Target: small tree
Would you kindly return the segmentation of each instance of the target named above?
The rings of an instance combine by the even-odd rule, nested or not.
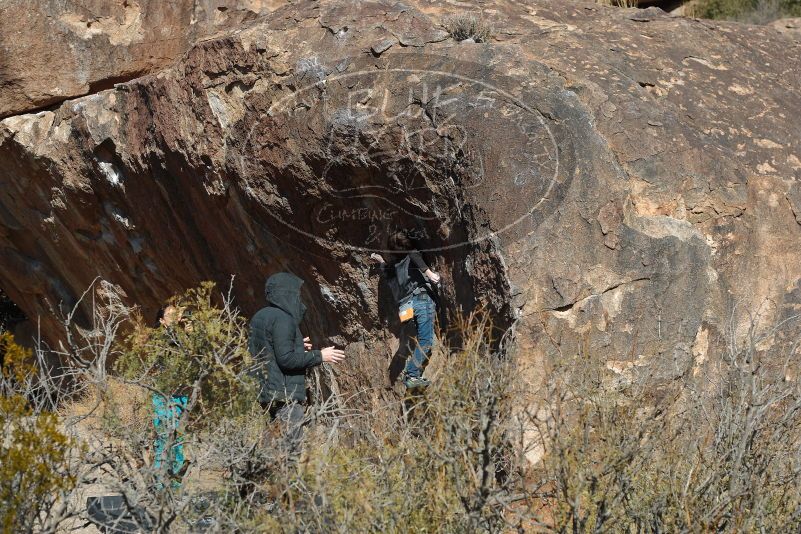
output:
[[[228,305],[217,307],[213,302],[214,283],[208,282],[169,301],[181,312],[181,321],[173,328],[152,328],[140,316],[135,319],[132,333],[127,337],[121,358],[117,361],[116,370],[125,379],[166,397],[181,394],[189,397],[188,410],[192,424],[199,425],[215,424],[221,417],[230,417],[248,410],[254,401],[256,384],[248,372],[254,364],[247,348],[247,330],[245,320]]]

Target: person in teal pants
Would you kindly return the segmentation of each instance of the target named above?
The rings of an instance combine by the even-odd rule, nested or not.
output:
[[[171,477],[173,485],[180,485],[178,479],[185,464],[184,447],[183,440],[178,430],[182,414],[186,409],[189,398],[185,395],[176,394],[170,395],[163,395],[159,393],[152,393],[153,423],[156,435],[154,442],[154,468],[159,472],[165,462],[169,462],[167,470]],[[169,305],[159,309],[156,320],[156,327],[172,328],[174,324],[181,322],[181,312],[177,307]]]
[[[176,476],[180,473],[185,461],[183,441],[181,437],[177,432],[182,413],[186,408],[188,397],[183,395],[173,395],[168,398],[157,393],[153,393],[152,398],[154,413],[153,423],[156,431],[156,438],[154,442],[154,467],[159,471],[164,461],[170,462],[168,470],[171,475]]]

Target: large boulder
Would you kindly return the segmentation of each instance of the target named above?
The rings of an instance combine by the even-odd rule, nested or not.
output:
[[[388,340],[399,329],[390,300],[366,257],[383,250],[388,231],[415,227],[443,279],[443,320],[455,325],[457,314],[481,307],[517,341],[519,355],[535,362],[547,355],[593,351],[606,355],[612,367],[653,359],[702,365],[710,352],[725,346],[726,335],[743,336],[753,315],[764,328],[791,317],[801,305],[801,190],[801,46],[771,29],[672,17],[657,9],[623,10],[582,3],[539,0],[484,10],[494,25],[490,42],[455,41],[445,29],[467,3],[301,2],[279,8],[257,23],[197,44],[173,66],[45,111],[6,118],[0,124],[0,285],[31,318],[41,314],[46,333],[58,335],[50,310],[72,305],[96,276],[115,283],[149,314],[170,294],[209,278],[225,285],[234,274],[233,295],[246,314],[263,304],[263,281],[272,271],[291,270],[307,280],[308,329],[316,341],[348,343],[385,369],[392,354]],[[791,320],[766,343],[782,342],[796,331]]]
[[[4,0],[0,6],[0,118],[56,104],[64,100],[110,88],[117,83],[163,68],[182,55],[197,40],[227,29],[235,28],[286,2],[280,0]]]

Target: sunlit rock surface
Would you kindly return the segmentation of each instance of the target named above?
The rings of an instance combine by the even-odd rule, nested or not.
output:
[[[39,113],[14,115],[0,122],[0,285],[30,318],[42,314],[46,334],[58,335],[49,310],[72,305],[96,276],[111,281],[149,315],[167,296],[208,278],[227,286],[232,275],[235,300],[247,315],[263,304],[263,280],[275,270],[291,270],[305,279],[310,312],[305,328],[317,342],[349,344],[376,368],[375,376],[345,376],[356,385],[385,382],[399,326],[387,291],[365,259],[383,248],[390,229],[416,227],[434,267],[444,273],[442,324],[454,325],[458,310],[485,309],[501,329],[512,328],[520,356],[537,363],[546,354],[599,351],[621,365],[646,359],[705,365],[707,354],[723,346],[727,331],[743,336],[751,313],[766,327],[793,316],[801,305],[801,121],[801,45],[772,29],[671,17],[658,10],[620,10],[590,4],[540,0],[528,3],[503,2],[484,9],[494,23],[489,43],[455,42],[444,29],[447,16],[470,10],[464,2],[297,2],[193,47],[171,66]],[[797,331],[792,320],[767,343],[786,342]]]

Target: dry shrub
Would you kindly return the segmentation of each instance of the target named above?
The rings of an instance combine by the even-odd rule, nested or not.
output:
[[[493,31],[492,27],[479,15],[473,14],[459,14],[448,18],[444,21],[444,25],[449,34],[457,41],[462,41],[471,39],[477,43],[486,43],[491,39]]]
[[[597,4],[616,7],[627,8],[633,8],[637,7],[639,3],[638,0],[594,0]]]
[[[745,344],[730,342],[728,352],[710,359],[704,368],[658,359],[616,374],[599,359],[587,354],[562,359],[548,372],[543,403],[548,415],[538,421],[545,455],[539,473],[536,495],[548,509],[548,523],[555,531],[676,532],[787,532],[801,529],[801,389],[797,381],[785,379],[799,372],[798,353],[780,349],[758,350],[775,331],[760,337],[752,327]]]
[[[439,364],[433,385],[424,392],[398,400],[365,402],[365,394],[323,403],[310,410],[303,455],[295,460],[282,454],[275,446],[259,447],[252,431],[250,450],[255,451],[240,462],[250,467],[249,473],[262,475],[245,498],[254,502],[238,520],[259,532],[327,531],[334,532],[496,532],[508,525],[507,508],[512,497],[508,489],[520,482],[518,466],[521,458],[510,445],[516,430],[513,414],[515,379],[514,363],[493,352],[486,328],[477,325],[458,348],[439,347],[431,359]],[[232,484],[246,471],[240,464],[231,463]],[[254,462],[263,464],[262,469],[252,470]]]
[[[221,419],[236,421],[236,417],[251,410],[255,396],[252,380],[247,376],[248,358],[244,320],[231,305],[229,294],[220,296],[221,306],[214,305],[213,286],[208,283],[173,300],[177,305],[192,310],[192,327],[168,333],[147,328],[131,309],[126,307],[112,285],[101,281],[92,300],[91,325],[76,324],[77,305],[63,320],[67,337],[65,348],[56,354],[65,365],[42,374],[35,369],[21,380],[2,379],[3,393],[15,392],[23,398],[45,398],[22,416],[24,421],[45,421],[42,431],[52,428],[78,438],[82,446],[78,447],[72,439],[64,453],[70,460],[70,478],[54,467],[61,457],[51,448],[62,444],[50,438],[51,450],[46,454],[53,473],[74,484],[51,490],[47,501],[30,499],[32,513],[40,512],[38,532],[53,532],[73,528],[86,520],[85,497],[87,491],[122,496],[130,514],[146,530],[168,531],[183,521],[181,528],[187,528],[193,518],[192,484],[182,484],[169,471],[169,461],[156,468],[152,461],[153,430],[151,395],[188,392],[191,400],[179,428],[169,436],[165,447],[172,447],[180,438],[190,450],[192,472],[186,476],[191,479],[202,472],[212,472],[219,463],[216,458],[203,457],[203,447],[197,447],[200,433]],[[19,462],[4,462],[13,475],[26,480],[26,466]],[[107,375],[107,362],[116,361],[123,372],[118,378]],[[13,532],[26,531],[20,514],[11,520]],[[54,398],[60,404],[60,418],[41,408],[53,404]],[[11,446],[25,445],[25,436],[9,433]],[[41,346],[35,353],[38,362],[45,362],[49,351]],[[70,383],[69,397],[59,392],[58,384]],[[133,334],[122,339],[123,325],[133,326]],[[81,300],[92,294],[89,288]],[[187,429],[186,420],[194,422]]]
[[[797,352],[774,340],[785,324],[762,335],[754,325],[743,339],[733,325],[725,353],[707,355],[703,366],[689,358],[645,357],[629,364],[606,361],[589,351],[574,355],[562,354],[535,370],[536,384],[527,383],[522,365],[533,356],[498,350],[486,322],[474,321],[464,325],[458,346],[438,346],[426,373],[434,382],[424,393],[400,398],[384,387],[347,392],[334,387],[335,370],[322,368],[319,392],[306,412],[307,424],[301,452],[294,455],[283,436],[284,428],[267,416],[254,401],[223,401],[214,391],[206,398],[203,382],[214,374],[189,372],[190,384],[200,397],[201,418],[215,423],[186,426],[183,437],[191,464],[181,484],[165,484],[165,474],[148,463],[146,448],[153,436],[148,419],[129,406],[147,402],[154,388],[170,391],[171,381],[184,375],[161,359],[167,346],[145,330],[138,348],[95,332],[87,334],[95,346],[136,355],[137,372],[111,380],[94,365],[81,366],[82,380],[99,388],[72,408],[80,415],[97,411],[101,427],[79,456],[82,465],[72,489],[62,489],[58,501],[33,501],[32,507],[62,518],[84,513],[76,496],[88,485],[102,483],[106,491],[123,495],[132,514],[152,531],[197,530],[201,524],[220,532],[473,532],[530,531],[567,532],[787,532],[801,529],[801,367]],[[197,314],[192,332],[176,333],[169,343],[186,343],[186,353],[169,353],[177,358],[209,358],[202,352],[212,346],[213,365],[244,377],[242,321],[227,300],[217,308],[203,295],[194,305],[209,312]],[[245,390],[225,376],[214,383],[237,395]],[[522,458],[534,448],[543,452],[538,463],[529,466]],[[21,476],[18,462],[5,477]],[[78,504],[58,512],[58,502]]]
[[[121,381],[111,376],[103,385],[86,385],[81,394],[64,402],[57,412],[68,426],[75,426],[79,435],[88,436],[99,432],[105,439],[111,439],[117,436],[124,440],[133,433],[146,434],[151,430],[152,420],[152,408],[150,395],[147,389]]]
[[[783,17],[796,17],[801,16],[801,0],[698,0],[693,3],[692,16],[702,18],[732,20],[756,24],[765,24]]]

